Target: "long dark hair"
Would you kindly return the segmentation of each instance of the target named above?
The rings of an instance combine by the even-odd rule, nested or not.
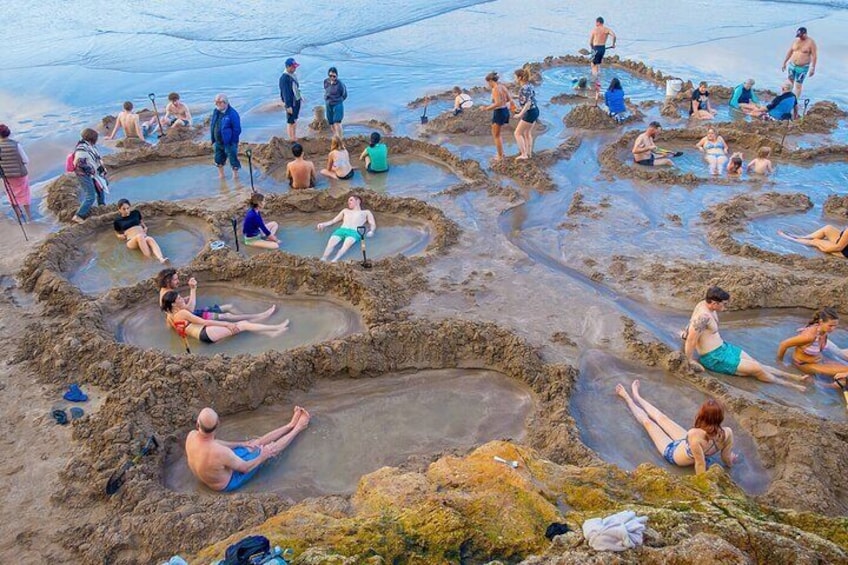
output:
[[[623,90],[620,80],[616,77],[614,77],[610,82],[608,89],[609,93],[610,92],[617,90]]]
[[[168,288],[170,284],[171,279],[177,272],[177,270],[173,268],[166,268],[159,272],[156,278],[157,282],[159,288]]]
[[[702,404],[695,419],[694,427],[701,429],[706,432],[708,438],[712,439],[719,438],[724,441],[724,431],[721,426],[724,416],[724,408],[717,400],[710,398]]]
[[[369,146],[373,148],[374,147],[378,144],[379,144],[381,140],[381,134],[375,131],[370,134],[370,141]]]
[[[172,312],[173,306],[179,295],[178,291],[172,290],[165,293],[162,298],[162,304],[161,309],[166,312]]]
[[[817,324],[821,322],[826,322],[835,320],[839,320],[839,316],[837,311],[832,307],[825,307],[816,312],[806,326],[807,327]]]

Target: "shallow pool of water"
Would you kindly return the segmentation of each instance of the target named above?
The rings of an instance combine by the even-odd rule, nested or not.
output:
[[[119,240],[111,226],[102,226],[101,231],[80,243],[84,254],[67,269],[69,281],[87,293],[97,293],[106,291],[111,288],[131,285],[154,275],[164,267],[154,258],[145,258],[140,251],[127,249],[125,241]],[[189,263],[203,249],[210,232],[208,224],[202,220],[185,216],[177,217],[145,217],[144,220],[149,229],[148,233],[155,239],[160,246],[164,255],[169,258],[172,265],[183,265]]]
[[[117,172],[111,185],[112,192],[110,199],[126,198],[133,202],[162,200],[173,201],[218,196],[230,196],[247,195],[250,189],[250,181],[246,157],[242,159],[242,168],[239,181],[232,181],[229,166],[225,167],[226,179],[217,179],[217,171],[211,155],[207,158],[190,158],[146,163],[125,168]],[[269,192],[283,192],[289,190],[288,185],[262,174],[254,165],[254,182],[256,189]]]
[[[747,243],[765,250],[781,254],[796,254],[808,257],[823,257],[828,256],[814,248],[798,244],[778,235],[776,231],[781,230],[787,233],[802,235],[810,233],[825,225],[829,224],[841,229],[845,227],[843,223],[836,219],[822,216],[821,206],[816,206],[808,211],[788,214],[771,215],[752,220],[744,231],[734,235],[737,240],[743,243]],[[844,257],[834,256],[833,261],[844,261]]]
[[[377,229],[373,237],[366,238],[366,254],[369,259],[378,259],[400,254],[410,256],[418,254],[424,251],[431,239],[430,225],[420,221],[391,215],[385,215],[377,213],[375,219],[377,223]],[[337,225],[319,232],[315,224],[332,218],[331,212],[326,214],[308,214],[288,215],[276,219],[281,225],[277,233],[283,251],[299,255],[311,257],[321,257],[329,238]],[[357,242],[342,259],[360,261],[363,255]],[[268,251],[253,247],[242,247],[250,255]],[[330,257],[335,257],[335,251]]]
[[[807,324],[814,312],[798,309],[765,309],[750,311],[725,313],[720,316],[720,332],[724,339],[740,347],[757,360],[767,365],[776,366],[776,354],[780,341],[796,335],[798,330]],[[787,387],[760,382],[750,378],[718,376],[726,384],[746,390],[783,404],[793,406],[822,417],[845,422],[848,415],[841,392],[824,386],[833,381],[830,377],[817,377],[815,383],[809,386],[806,392],[799,392]],[[844,330],[837,330],[830,336],[839,347],[848,347],[848,337]],[[786,370],[798,373],[791,365],[791,349],[785,356]]]
[[[262,324],[278,324],[286,319],[290,320],[289,330],[278,337],[270,338],[260,333],[243,332],[213,344],[205,344],[189,337],[188,341],[192,355],[221,355],[256,354],[270,350],[283,350],[335,339],[364,330],[364,326],[359,314],[350,307],[331,299],[295,295],[281,296],[265,290],[228,283],[206,283],[198,288],[198,305],[202,307],[214,304],[231,304],[243,313],[260,313],[275,304],[277,311]],[[164,314],[158,307],[156,294],[152,292],[149,301],[116,317],[115,335],[118,341],[135,345],[139,347],[158,349],[174,355],[184,352],[183,342],[174,331],[165,330]]]
[[[602,94],[607,89],[612,78],[617,77],[620,81],[626,97],[635,102],[664,99],[666,89],[650,81],[639,77],[623,69],[607,66],[602,66],[598,77],[600,81]],[[546,102],[554,96],[564,93],[572,94],[576,92],[573,87],[576,81],[583,77],[588,78],[592,99],[594,95],[594,88],[589,66],[568,65],[549,69],[542,72],[543,82],[536,90],[538,99]]]
[[[505,438],[520,440],[525,436],[525,424],[534,407],[532,394],[527,387],[500,373],[471,369],[447,369],[384,375],[376,378],[318,381],[309,392],[296,392],[285,405],[268,407],[223,418],[219,434],[220,439],[239,441],[261,435],[290,421],[294,404],[309,409],[312,419],[310,425],[279,457],[266,464],[240,492],[273,492],[296,501],[311,496],[353,493],[361,476],[383,467],[401,464],[411,456],[431,456],[445,449],[468,448],[496,439]],[[187,468],[181,444],[175,455],[166,465],[164,481],[167,487],[177,491],[212,493],[195,479]]]
[[[708,396],[683,381],[655,368],[640,367],[626,363],[612,356],[597,350],[587,350],[580,358],[580,376],[571,399],[570,408],[580,430],[582,440],[605,460],[629,471],[643,463],[651,463],[671,472],[680,474],[693,473],[694,467],[685,468],[669,465],[659,452],[643,427],[632,415],[624,401],[615,392],[615,384],[622,383],[630,391],[630,385],[636,378],[641,380],[641,395],[683,428],[691,426],[699,407]],[[724,424],[734,431],[734,451],[742,455],[742,459],[732,467],[730,473],[735,482],[748,492],[754,494],[765,492],[771,479],[760,461],[752,438],[740,427],[731,414],[726,414]]]
[[[391,146],[389,158],[390,168],[387,173],[376,174],[365,171],[364,167],[358,169],[350,181],[340,181],[323,179],[321,184],[328,183],[332,186],[341,187],[363,187],[373,191],[395,195],[418,196],[426,196],[444,190],[461,182],[460,178],[449,169],[434,160],[413,157],[406,155],[391,156]]]

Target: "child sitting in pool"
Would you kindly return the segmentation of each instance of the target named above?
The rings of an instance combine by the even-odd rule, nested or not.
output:
[[[362,237],[357,229],[367,224],[369,228],[365,236],[372,237],[376,228],[376,224],[373,214],[368,210],[361,210],[362,200],[359,195],[351,195],[348,199],[346,208],[330,221],[319,223],[316,228],[320,231],[342,220],[342,226],[334,231],[328,242],[321,260],[326,262],[333,250],[341,243],[340,249],[331,262],[337,262],[357,241],[361,241]]]
[[[741,177],[743,170],[743,153],[737,152],[733,153],[727,165],[727,175],[730,177]]]
[[[769,158],[772,148],[765,146],[759,148],[756,158],[751,161],[748,165],[748,172],[763,175],[771,174],[774,170],[773,165]]]

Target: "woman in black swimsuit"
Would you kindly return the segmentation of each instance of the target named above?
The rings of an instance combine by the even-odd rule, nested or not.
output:
[[[166,317],[168,325],[179,333],[183,330],[185,334],[205,343],[214,343],[243,331],[264,333],[270,337],[276,337],[287,331],[289,324],[288,319],[277,325],[268,325],[247,321],[230,322],[208,319],[194,315],[188,308],[185,299],[181,297],[177,291],[168,291],[162,298],[162,310],[166,312]]]
[[[777,234],[791,241],[807,246],[817,248],[820,252],[831,254],[840,257],[848,257],[848,230],[841,230],[831,225],[827,225],[807,235],[800,235],[790,234],[778,229]]]
[[[117,238],[125,240],[128,249],[139,249],[145,257],[155,256],[160,263],[166,263],[169,259],[163,256],[161,249],[155,239],[147,234],[147,227],[143,222],[141,213],[137,210],[131,210],[130,202],[126,199],[121,199],[118,203],[119,216],[113,223]]]

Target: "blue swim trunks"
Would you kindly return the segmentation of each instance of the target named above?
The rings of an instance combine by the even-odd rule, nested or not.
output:
[[[258,470],[261,465],[246,473],[242,473],[237,471],[233,471],[231,478],[222,492],[231,492],[239,488],[251,479]],[[261,450],[257,449],[253,451],[246,447],[238,446],[233,448],[233,452],[244,461],[250,461],[259,457]]]
[[[223,313],[222,308],[217,304],[215,304],[210,307],[202,308],[198,308],[193,311],[193,315],[206,319],[218,319],[215,317],[211,316],[211,314],[219,314]]]
[[[741,360],[742,349],[725,341],[721,346],[703,355],[701,355],[699,361],[708,370],[718,373],[730,375],[736,375],[737,370]]]
[[[678,445],[684,442],[687,442],[686,449],[686,453],[691,459],[692,456],[687,439],[674,440],[667,445],[663,452],[664,459],[670,464],[676,466],[677,464],[674,458],[674,453]],[[721,452],[718,452],[705,457],[705,461],[707,468],[717,464],[721,464]]]
[[[789,81],[793,82],[797,82],[799,84],[803,84],[806,77],[810,69],[810,65],[796,66],[794,63],[790,62],[788,66],[788,77]]]

